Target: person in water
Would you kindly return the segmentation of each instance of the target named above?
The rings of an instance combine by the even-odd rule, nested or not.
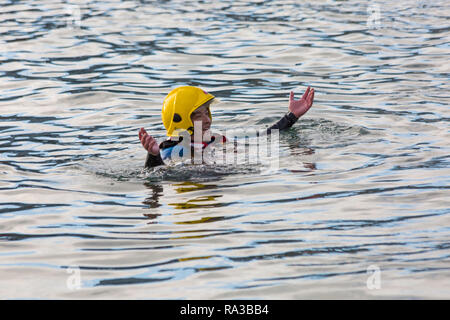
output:
[[[210,109],[210,105],[215,97],[211,94],[197,87],[189,86],[182,86],[171,91],[164,100],[162,110],[162,116],[163,124],[167,131],[169,138],[158,145],[157,141],[143,128],[141,128],[138,135],[142,145],[147,152],[147,157],[145,163],[145,168],[150,168],[165,164],[163,160],[169,160],[175,155],[182,157],[184,148],[180,148],[181,144],[185,145],[186,141],[193,151],[195,145],[201,143],[199,147],[204,149],[212,143],[217,143],[216,136],[211,136],[210,130],[212,122],[212,117]],[[296,100],[292,91],[290,92],[288,112],[277,122],[265,130],[268,135],[274,130],[284,130],[291,127],[295,122],[311,108],[314,98],[314,89],[308,86],[301,99]],[[220,142],[225,143],[227,138],[220,136]]]

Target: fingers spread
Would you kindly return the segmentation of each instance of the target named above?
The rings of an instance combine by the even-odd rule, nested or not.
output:
[[[141,142],[145,149],[148,150],[148,147],[152,139],[151,138],[147,133],[145,133],[142,138]]]
[[[304,93],[302,97],[302,99],[306,99],[309,93],[310,89],[309,85],[308,87]]]
[[[139,131],[139,138],[142,142],[142,138],[143,138],[145,134],[147,134],[146,130],[143,128],[142,127]]]
[[[152,147],[155,145],[156,141],[153,139],[152,139],[149,144],[147,150],[147,151],[151,151]]]
[[[146,136],[141,140],[141,142],[142,144],[145,149],[147,149],[148,144],[148,140]]]
[[[155,139],[146,133],[146,142],[145,149],[150,152],[151,148],[155,145],[156,141]]]
[[[311,93],[308,97],[308,105],[309,105],[311,106],[313,102],[314,98],[314,88],[313,90],[312,88]]]
[[[145,133],[140,133],[140,139],[143,144],[145,140],[148,135]]]

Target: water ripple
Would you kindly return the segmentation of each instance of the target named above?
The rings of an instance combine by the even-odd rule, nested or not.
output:
[[[306,2],[285,0],[267,1],[98,1],[5,1],[0,8],[0,183],[0,250],[1,296],[8,298],[123,298],[124,288],[129,298],[221,299],[379,298],[448,298],[449,256],[449,152],[448,19],[449,1],[379,1],[370,4],[359,0]],[[315,105],[295,126],[280,135],[280,168],[271,171],[263,164],[171,166],[143,171],[145,156],[137,138],[138,129],[145,126],[160,142],[166,137],[160,116],[162,99],[174,86],[197,85],[217,96],[221,102],[212,109],[215,130],[224,131],[230,128],[263,128],[277,121],[287,110],[290,90],[298,97],[308,85],[316,89]],[[370,267],[380,268],[382,288],[370,291],[366,284]],[[72,291],[67,285],[70,270],[79,268],[82,289]]]

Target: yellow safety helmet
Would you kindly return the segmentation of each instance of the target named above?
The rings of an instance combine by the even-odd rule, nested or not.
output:
[[[191,114],[198,108],[207,102],[215,98],[214,96],[197,87],[191,86],[182,86],[171,91],[164,100],[162,110],[162,120],[168,136],[178,136],[181,131],[186,130],[192,135],[194,126],[191,120]],[[211,113],[209,115],[211,119]]]

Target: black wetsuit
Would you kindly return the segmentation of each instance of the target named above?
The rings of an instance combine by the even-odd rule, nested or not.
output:
[[[290,128],[294,124],[295,124],[298,119],[293,113],[289,112],[280,119],[280,120],[265,130],[268,135],[271,134],[272,130],[276,129],[280,131]],[[145,168],[149,168],[154,167],[165,164],[162,158],[160,152],[157,156],[147,153],[147,157],[145,163]],[[167,140],[163,141],[159,146],[160,150],[162,150],[174,147],[182,141],[180,137],[180,141]],[[215,138],[213,136],[213,140],[209,142],[213,142]]]

